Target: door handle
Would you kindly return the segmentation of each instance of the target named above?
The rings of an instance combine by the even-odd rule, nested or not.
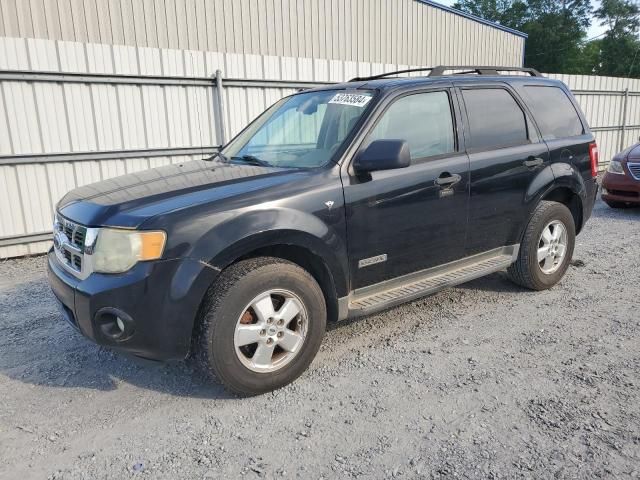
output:
[[[542,165],[544,161],[540,158],[531,156],[526,160],[523,163],[525,167],[529,168],[533,168]]]
[[[435,184],[443,188],[447,188],[451,187],[461,181],[461,176],[457,174],[452,175],[447,172],[443,172],[435,181]]]

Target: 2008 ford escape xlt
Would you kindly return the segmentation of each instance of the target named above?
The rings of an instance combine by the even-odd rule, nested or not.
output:
[[[210,159],[153,169],[78,188],[65,196],[56,207],[54,245],[48,256],[49,281],[67,319],[92,341],[158,361],[190,356],[234,392],[254,395],[281,387],[302,374],[318,351],[327,322],[369,314],[502,269],[519,285],[536,290],[551,288],[563,277],[571,260],[576,236],[590,216],[596,195],[597,147],[583,115],[565,84],[543,78],[536,70],[493,67],[435,67],[425,77],[395,78],[396,72],[301,92],[278,101]]]

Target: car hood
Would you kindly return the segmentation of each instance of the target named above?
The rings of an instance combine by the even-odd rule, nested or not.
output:
[[[57,206],[57,211],[64,217],[87,226],[117,226],[134,228],[153,216],[194,205],[240,195],[244,195],[290,181],[301,170],[225,163],[220,161],[197,160],[152,169],[113,178],[81,187],[71,191],[61,199]]]
[[[628,151],[627,158],[630,160],[640,160],[640,143],[638,143],[629,148]]]

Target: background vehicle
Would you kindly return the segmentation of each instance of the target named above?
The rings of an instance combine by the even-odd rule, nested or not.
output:
[[[617,154],[613,159],[612,159],[604,176],[602,182],[602,198],[611,208],[622,208],[628,206],[635,206],[640,205],[640,142]]]
[[[49,254],[49,278],[69,320],[94,341],[154,359],[182,358],[191,351],[201,366],[238,393],[255,394],[281,387],[303,373],[319,349],[326,322],[373,313],[463,282],[507,268],[510,278],[524,287],[538,290],[553,287],[567,271],[576,237],[591,214],[597,190],[597,147],[583,115],[564,83],[544,79],[534,70],[487,67],[453,67],[467,75],[445,75],[452,67],[436,67],[428,77],[385,78],[397,72],[302,92],[277,102],[235,138],[215,158],[133,174],[74,190],[59,202],[54,248]],[[502,75],[514,70],[527,75]]]

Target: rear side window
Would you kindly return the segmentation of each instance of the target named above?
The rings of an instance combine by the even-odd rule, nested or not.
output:
[[[469,127],[471,138],[469,148],[478,149],[502,148],[529,143],[526,118],[523,111],[509,92],[499,88],[490,89],[470,89],[462,91],[469,121]]]
[[[547,140],[577,136],[582,135],[584,131],[582,123],[574,106],[567,95],[561,88],[549,86],[526,86],[524,88],[526,95],[527,103],[539,125],[543,138]]]
[[[384,113],[382,117],[368,137],[367,144],[377,140],[398,139],[407,141],[412,160],[455,152],[454,124],[448,92],[442,91],[413,94],[403,97],[394,102]]]

